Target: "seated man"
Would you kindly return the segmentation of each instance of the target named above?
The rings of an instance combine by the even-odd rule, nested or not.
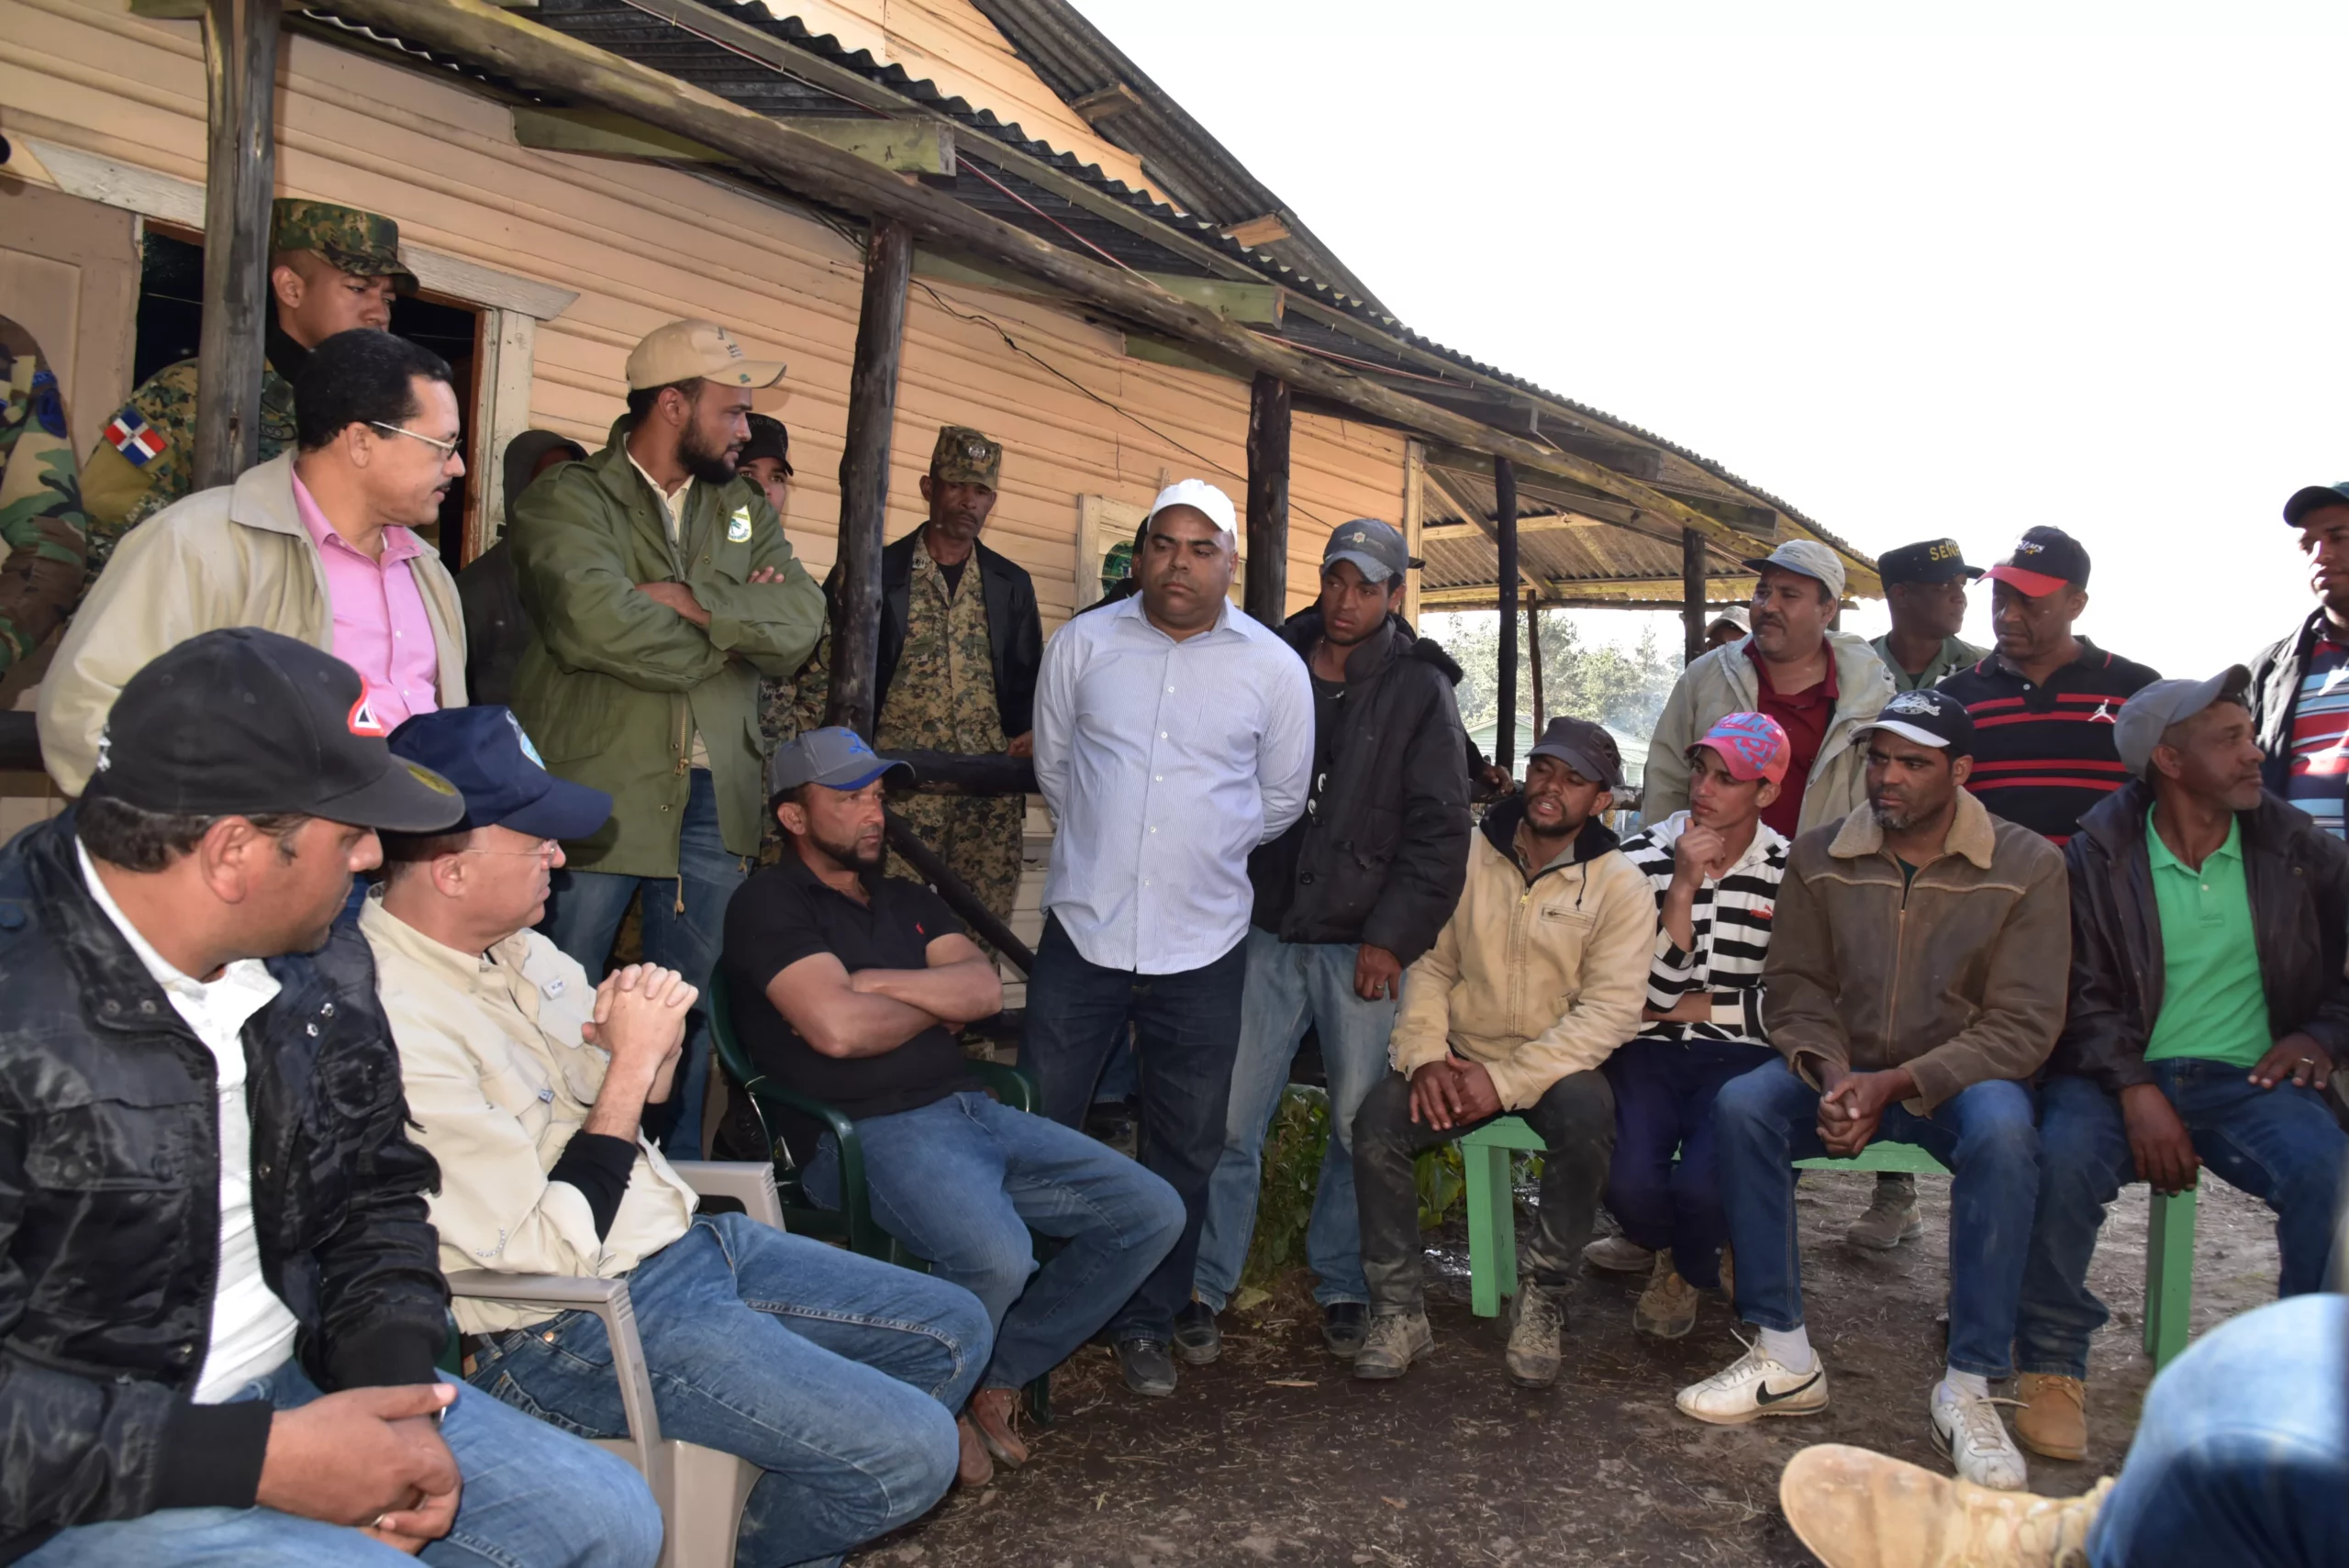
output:
[[[1727,714],[1689,749],[1689,807],[1627,840],[1622,853],[1649,878],[1660,910],[1641,1033],[1606,1060],[1603,1070],[1615,1098],[1617,1135],[1605,1197],[1629,1241],[1653,1260],[1650,1282],[1634,1310],[1634,1329],[1670,1340],[1694,1329],[1700,1293],[1719,1287],[1725,1229],[1711,1108],[1727,1083],[1775,1060],[1762,1025],[1762,972],[1789,844],[1759,815],[1776,797],[1789,766],[1792,749],[1781,726],[1764,714]],[[1608,1267],[1611,1238],[1584,1252],[1598,1266]]]
[[[2245,699],[2250,676],[2239,666],[2204,682],[2156,681],[2121,707],[2114,742],[2136,778],[2087,814],[2067,847],[2073,929],[2071,1008],[2041,1090],[2041,1181],[2019,1323],[2018,1439],[2034,1451],[2066,1461],[2086,1457],[2085,1385],[2090,1335],[2108,1317],[2086,1279],[2107,1204],[2132,1179],[2171,1193],[2193,1187],[2200,1162],[2276,1210],[2284,1296],[2320,1289],[2332,1243],[2331,1223],[2349,1143],[2321,1094],[2349,1040],[2349,981],[2343,981],[2344,923],[2349,921],[2349,849],[2261,785],[2262,756]]]
[[[536,930],[563,840],[591,835],[610,812],[606,795],[547,773],[508,710],[491,706],[418,716],[394,734],[393,751],[445,775],[461,792],[464,815],[437,833],[387,838],[387,877],[360,916],[397,1048],[417,1139],[440,1167],[431,1210],[445,1268],[627,1279],[663,1435],[734,1453],[763,1468],[740,1519],[737,1562],[761,1567],[829,1559],[924,1513],[955,1475],[958,1440],[952,1417],[983,1362],[989,1338],[977,1302],[954,1285],[792,1236],[737,1214],[696,1215],[694,1194],[640,1132],[642,1110],[669,1095],[696,990],[669,970],[636,965],[592,984],[580,966]],[[619,1438],[629,1430],[602,1322],[585,1310],[548,1312],[461,1297],[455,1311],[473,1341],[474,1386],[586,1434]]]
[[[440,830],[458,808],[445,783],[399,762],[351,719],[363,696],[360,676],[327,653],[267,631],[238,628],[192,637],[130,677],[113,704],[78,810],[27,828],[0,855],[0,1420],[9,1434],[0,1485],[0,1560],[50,1568],[199,1563],[265,1568],[384,1568],[417,1552],[429,1563],[651,1568],[662,1522],[648,1489],[623,1460],[436,1378],[447,1312],[426,1205],[434,1162],[407,1138],[398,1065],[359,938],[330,929],[356,873],[378,862],[376,828]]]
[[[1676,1396],[1682,1412],[1719,1425],[1819,1411],[1828,1403],[1824,1372],[1806,1335],[1798,1259],[1794,1160],[1855,1156],[1877,1138],[1920,1146],[1952,1170],[1948,1370],[1928,1402],[1932,1424],[1962,1477],[1981,1486],[2021,1487],[2026,1469],[1991,1404],[1987,1379],[2007,1375],[2038,1168],[2029,1079],[2046,1058],[2062,1020],[2069,935],[2062,856],[2040,836],[1991,816],[1964,785],[1970,772],[1974,724],[1959,703],[1936,690],[1895,695],[1864,730],[1868,807],[1798,837],[1788,858],[1764,973],[1765,1027],[1782,1058],[1729,1084],[1717,1098],[1715,1135],[1737,1269],[1736,1308],[1761,1333],[1747,1355]]]
[[[1552,721],[1530,754],[1522,795],[1492,806],[1470,846],[1464,891],[1432,948],[1408,969],[1389,1052],[1395,1069],[1367,1093],[1353,1127],[1353,1157],[1364,1269],[1374,1314],[1354,1375],[1376,1380],[1398,1377],[1434,1343],[1424,1312],[1414,1157],[1508,1112],[1520,1112],[1546,1143],[1536,1236],[1525,1253],[1529,1274],[1517,1293],[1506,1364],[1520,1386],[1546,1387],[1559,1375],[1566,1287],[1591,1228],[1615,1135],[1614,1100],[1599,1067],[1637,1029],[1655,929],[1654,901],[1644,880],[1598,818],[1622,781],[1617,744],[1601,726],[1564,717]]]
[[[1001,1010],[1000,979],[940,898],[917,882],[884,876],[882,781],[889,770],[852,729],[827,728],[807,731],[778,750],[768,770],[774,813],[787,840],[784,857],[738,893],[728,914],[721,967],[743,1044],[761,1069],[786,1086],[835,1106],[857,1124],[874,1218],[942,1278],[976,1292],[996,1329],[995,1351],[965,1418],[989,1457],[1016,1468],[1028,1456],[1012,1423],[1019,1388],[1052,1370],[1098,1330],[1174,1246],[1186,1220],[1181,1200],[1164,1180],[1073,1129],[999,1105],[967,1075],[956,1029]],[[807,1169],[807,1190],[819,1203],[840,1203],[839,1146],[826,1133]],[[1030,1228],[1064,1242],[1040,1270],[1033,1257]]]

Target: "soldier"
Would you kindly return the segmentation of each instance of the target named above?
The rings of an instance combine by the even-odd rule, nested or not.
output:
[[[0,410],[0,540],[6,541],[6,562],[0,562],[0,673],[29,655],[55,628],[78,591],[84,574],[85,531],[77,472],[56,378],[28,329],[0,316],[0,373],[5,373],[6,410]]]
[[[875,747],[882,751],[923,749],[966,754],[1030,755],[1033,695],[1041,655],[1041,626],[1032,582],[1027,571],[977,541],[996,497],[1002,447],[975,429],[950,425],[941,429],[928,474],[919,482],[929,520],[883,550],[883,614],[875,688]],[[1019,879],[1025,801],[1019,796],[962,797],[914,796],[893,806],[999,919],[1009,917]],[[801,731],[821,726],[829,689],[829,630],[798,681],[797,723]],[[959,589],[975,555],[980,590],[965,595]],[[922,879],[893,857],[887,874]],[[837,570],[826,584],[828,596],[837,591]]]
[[[398,259],[398,226],[388,218],[336,205],[282,197],[273,203],[270,282],[275,307],[267,329],[256,463],[270,462],[293,448],[295,433],[293,380],[312,349],[338,332],[359,328],[387,330],[393,292],[413,293],[417,284]],[[88,577],[96,578],[124,534],[156,512],[195,491],[193,455],[198,398],[196,359],[167,366],[142,384],[107,426],[83,468],[83,496],[89,521]]]

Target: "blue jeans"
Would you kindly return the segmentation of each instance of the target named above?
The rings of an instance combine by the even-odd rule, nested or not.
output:
[[[663,1523],[651,1493],[629,1462],[462,1386],[440,1428],[463,1478],[459,1507],[450,1534],[422,1550],[421,1562],[446,1568],[651,1568],[661,1547]],[[258,1507],[172,1508],[133,1518],[67,1529],[19,1561],[23,1568],[122,1568],[128,1564],[173,1564],[176,1568],[397,1568],[418,1560],[350,1529]],[[294,1409],[321,1396],[295,1362],[240,1390],[239,1398],[267,1400],[279,1409]]]
[[[1877,1138],[1920,1147],[1952,1170],[1949,1366],[1988,1378],[2009,1375],[2021,1284],[2038,1187],[2038,1141],[2031,1090],[2019,1083],[1993,1079],[1969,1086],[1921,1118],[1897,1104],[1885,1108]],[[1780,1060],[1730,1082],[1716,1099],[1715,1128],[1731,1240],[1735,1247],[1737,1307],[1742,1320],[1774,1330],[1787,1331],[1803,1325],[1792,1162],[1828,1154],[1815,1129],[1820,1095]]]
[[[2224,1324],[2193,1344],[2155,1380],[2148,1393],[2126,1462],[2090,1530],[2087,1553],[2094,1568],[2326,1568],[2349,1562],[2349,1297],[2307,1294],[2264,1307]]]
[[[2319,1094],[2287,1083],[2270,1091],[2252,1084],[2243,1067],[2210,1061],[2175,1059],[2150,1063],[2157,1084],[2185,1123],[2202,1163],[2232,1185],[2265,1201],[2277,1214],[2281,1263],[2279,1295],[2292,1296],[2320,1289],[2330,1255],[2332,1222],[2349,1142]],[[2087,1077],[2054,1076],[2041,1087],[2041,1175],[2036,1218],[2023,1284],[2018,1329],[2019,1362],[2023,1371],[2086,1378],[2090,1338],[2110,1318],[2105,1306],[2087,1287],[2087,1275],[2107,1207],[2123,1185],[2138,1179],[2118,1099]]]
[[[1038,1075],[1045,1114],[1067,1127],[1079,1127],[1104,1068],[1132,1026],[1140,1084],[1140,1162],[1171,1185],[1184,1205],[1186,1219],[1179,1240],[1109,1320],[1112,1339],[1171,1340],[1174,1312],[1189,1298],[1210,1175],[1223,1147],[1245,972],[1244,943],[1198,969],[1163,976],[1106,969],[1083,959],[1055,917],[1048,918],[1029,982],[1021,1061]]]
[[[547,914],[539,929],[596,980],[607,973],[615,939],[631,901],[642,888],[642,959],[677,972],[706,993],[721,948],[727,906],[747,874],[749,858],[728,853],[720,833],[711,773],[697,768],[691,774],[688,803],[680,827],[678,878],[657,878],[565,870],[554,873]],[[667,1108],[650,1107],[646,1120],[663,1150],[675,1158],[702,1158],[703,1108],[710,1071],[707,995],[693,1008],[680,1067]]]
[[[1353,1176],[1353,1123],[1364,1098],[1388,1070],[1388,1042],[1397,1010],[1396,1000],[1365,1001],[1353,989],[1358,944],[1293,944],[1252,925],[1245,940],[1246,974],[1241,1028],[1222,1151],[1210,1180],[1194,1284],[1197,1298],[1220,1311],[1238,1284],[1252,1237],[1264,1145],[1307,1027],[1318,1028],[1329,1090],[1330,1134],[1319,1169],[1316,1199],[1307,1235],[1308,1257],[1318,1281],[1314,1297],[1323,1305],[1368,1302]]]
[[[737,1568],[825,1562],[921,1515],[942,1496],[956,1475],[958,1439],[953,1417],[974,1385],[991,1343],[984,1307],[961,1287],[729,1215],[697,1217],[683,1238],[645,1260],[628,1277],[662,1434],[739,1455],[767,1472],[752,1488],[738,1533]],[[586,1437],[622,1437],[628,1430],[604,1326],[592,1314],[575,1310],[480,1343],[473,1382],[509,1403]]]
[[[1045,1118],[1007,1107],[984,1093],[969,1090],[912,1110],[858,1120],[870,1203],[876,1223],[932,1265],[931,1273],[977,1295],[995,1327],[995,1349],[983,1385],[1017,1389],[1053,1369],[1098,1330],[1177,1240],[1186,1219],[1180,1200],[1162,1179],[1093,1139]],[[838,1141],[827,1132],[804,1177],[810,1195],[828,1207],[839,1207]],[[1065,1241],[1040,1269],[1034,1255],[1030,1229]]]
[[[1729,1232],[1721,1198],[1713,1106],[1726,1084],[1776,1060],[1776,1052],[1765,1046],[1696,1040],[1684,1042],[1634,1038],[1609,1056],[1601,1069],[1613,1091],[1618,1130],[1603,1199],[1631,1240],[1652,1251],[1671,1248],[1675,1270],[1688,1283],[1709,1290],[1718,1285],[1720,1252]]]

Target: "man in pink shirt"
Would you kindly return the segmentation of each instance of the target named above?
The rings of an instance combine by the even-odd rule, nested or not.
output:
[[[95,764],[100,731],[120,687],[153,657],[204,630],[252,625],[302,639],[351,664],[366,684],[353,721],[370,719],[384,734],[412,715],[464,704],[464,627],[454,584],[434,550],[413,531],[435,524],[446,490],[462,475],[461,417],[449,366],[435,353],[386,333],[355,329],[321,341],[295,378],[296,450],[168,507],[126,537],[76,617],[41,688],[39,717],[45,765],[67,795],[78,795]]]

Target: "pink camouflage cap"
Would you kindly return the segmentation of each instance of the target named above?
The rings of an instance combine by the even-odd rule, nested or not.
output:
[[[1791,762],[1791,748],[1787,736],[1777,722],[1763,713],[1731,712],[1716,722],[1690,749],[1711,748],[1721,757],[1731,774],[1741,781],[1760,778],[1782,784]]]

